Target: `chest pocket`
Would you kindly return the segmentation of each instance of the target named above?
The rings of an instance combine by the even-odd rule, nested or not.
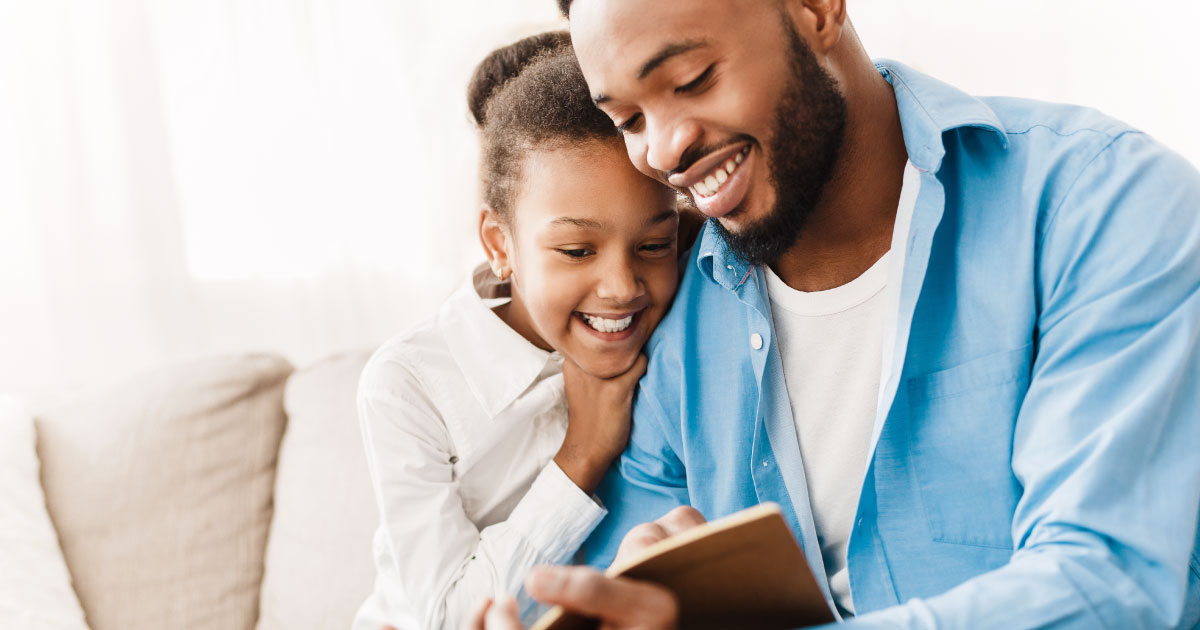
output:
[[[917,475],[923,507],[933,539],[939,542],[1012,550],[1011,521],[1022,488],[1012,473],[1012,446],[1016,419],[1029,382],[1029,346],[987,355],[957,366],[910,379],[906,386],[910,402],[912,438],[908,454],[911,467]]]

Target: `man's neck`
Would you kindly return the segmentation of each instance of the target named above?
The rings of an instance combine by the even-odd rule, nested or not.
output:
[[[822,291],[841,286],[857,278],[889,250],[903,179],[904,166],[908,158],[895,97],[891,86],[867,59],[865,67],[842,80],[848,106],[844,140],[830,179],[824,188],[817,206],[796,241],[771,268],[788,286],[801,291]]]

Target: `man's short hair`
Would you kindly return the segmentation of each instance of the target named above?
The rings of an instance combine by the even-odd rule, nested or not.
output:
[[[562,15],[566,18],[569,14],[569,10],[573,0],[557,0],[558,6]]]

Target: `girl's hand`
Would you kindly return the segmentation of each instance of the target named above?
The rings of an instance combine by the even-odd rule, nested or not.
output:
[[[633,391],[639,379],[646,372],[647,358],[640,354],[632,367],[626,373],[607,379],[600,379],[587,374],[569,359],[564,359],[563,370],[569,417],[566,435],[554,461],[573,482],[589,495],[593,492],[611,463],[624,449],[629,439]]]

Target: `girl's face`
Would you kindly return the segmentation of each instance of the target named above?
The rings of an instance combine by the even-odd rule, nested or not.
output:
[[[506,318],[508,323],[540,347],[551,346],[591,375],[604,378],[627,372],[672,301],[678,282],[677,251],[678,218],[673,191],[640,174],[632,165],[620,142],[594,142],[558,150],[534,150],[526,157],[509,225],[496,228],[495,236],[503,245],[492,249],[494,261],[512,270],[513,300]]]

